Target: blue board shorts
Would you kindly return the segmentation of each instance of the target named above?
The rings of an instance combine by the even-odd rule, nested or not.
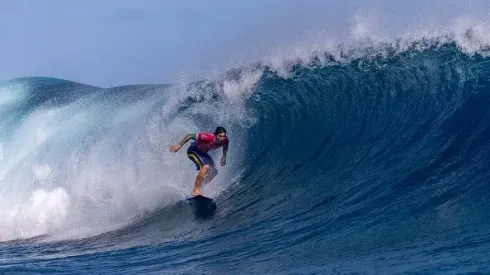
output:
[[[190,147],[188,148],[187,153],[188,157],[196,166],[197,170],[200,170],[202,166],[207,165],[209,165],[212,171],[212,172],[217,174],[217,170],[215,167],[214,161],[213,160],[207,153],[199,151],[199,150],[195,144],[196,143],[192,143]]]

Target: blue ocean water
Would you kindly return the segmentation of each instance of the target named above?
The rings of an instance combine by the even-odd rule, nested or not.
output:
[[[454,41],[432,42],[420,40],[402,49],[389,45],[364,48],[362,56],[346,51],[320,54],[306,62],[290,61],[279,70],[265,63],[231,70],[219,78],[183,84],[126,86],[103,89],[59,79],[43,78],[16,79],[0,83],[0,273],[5,274],[383,274],[457,274],[490,272],[490,215],[488,194],[490,190],[490,61],[487,47],[470,54]],[[219,168],[219,175],[204,189],[206,194],[215,198],[216,210],[209,212],[197,212],[184,200],[191,190],[196,170],[183,151],[171,154],[167,148],[188,133],[213,130],[218,125],[226,127],[231,141],[227,165]],[[211,155],[219,160],[220,151]]]

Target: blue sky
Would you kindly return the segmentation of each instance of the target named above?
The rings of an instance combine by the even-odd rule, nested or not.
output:
[[[380,31],[394,35],[410,26],[420,26],[427,23],[444,25],[459,16],[490,17],[490,1],[465,1],[461,0],[433,1],[371,1],[367,0],[321,1],[256,0],[244,1],[179,1],[149,0],[131,1],[127,0],[81,1],[43,0],[0,0],[0,81],[27,76],[41,76],[56,77],[103,87],[128,84],[167,83],[183,78],[200,78],[209,76],[224,69],[246,64],[272,54],[275,50],[309,41],[313,37],[348,37],[353,18],[359,14],[373,14]]]

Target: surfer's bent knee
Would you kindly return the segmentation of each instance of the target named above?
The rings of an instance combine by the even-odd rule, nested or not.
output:
[[[203,166],[202,166],[198,174],[198,176],[200,179],[204,179],[206,177],[209,167],[209,165],[205,165]]]

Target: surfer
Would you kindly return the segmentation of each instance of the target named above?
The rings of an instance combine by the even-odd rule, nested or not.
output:
[[[229,140],[226,134],[226,129],[223,127],[217,127],[214,134],[210,133],[202,132],[186,135],[180,143],[169,147],[170,152],[178,152],[186,142],[192,139],[194,141],[189,147],[187,151],[188,158],[196,165],[198,171],[192,193],[193,196],[201,195],[202,191],[201,189],[203,185],[208,183],[216,176],[218,172],[215,166],[213,159],[208,155],[208,151],[223,147],[223,154],[220,161],[221,166],[226,165],[226,156],[228,148]]]

